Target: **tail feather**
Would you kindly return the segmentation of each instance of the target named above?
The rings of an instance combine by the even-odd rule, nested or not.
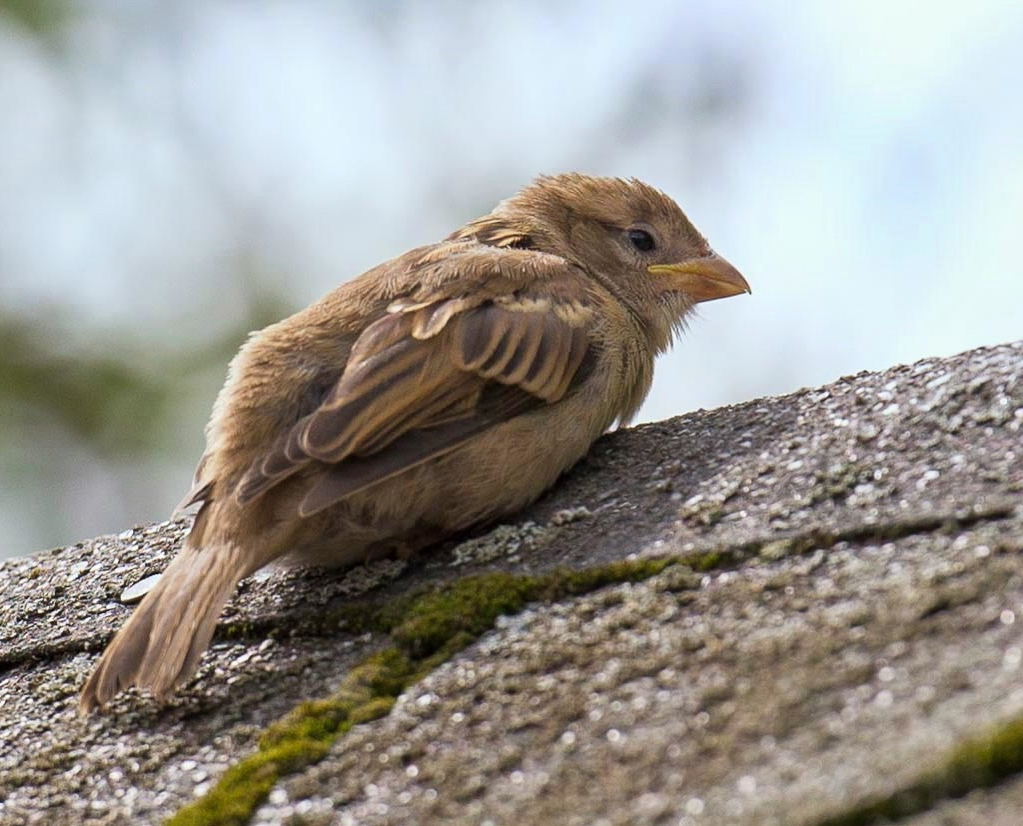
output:
[[[249,573],[238,549],[231,545],[196,548],[186,544],[108,646],[82,690],[79,702],[80,711],[84,714],[102,706],[123,689],[133,685],[150,690],[159,698],[164,697],[193,674],[212,637],[218,617],[242,577]]]

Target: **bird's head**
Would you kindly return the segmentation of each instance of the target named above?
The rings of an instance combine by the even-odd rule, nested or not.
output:
[[[653,338],[658,351],[668,345],[673,332],[698,303],[750,292],[749,284],[730,263],[717,255],[672,199],[642,181],[566,174],[541,178],[497,206],[493,212],[465,228],[481,242],[500,246],[533,249],[562,256],[588,273],[631,310]]]

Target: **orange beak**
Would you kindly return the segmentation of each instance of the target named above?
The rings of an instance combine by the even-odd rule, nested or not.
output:
[[[683,292],[695,303],[703,302],[751,292],[750,286],[742,275],[729,262],[715,254],[693,259],[676,264],[658,264],[649,266],[647,271],[652,274],[667,277],[670,290]]]

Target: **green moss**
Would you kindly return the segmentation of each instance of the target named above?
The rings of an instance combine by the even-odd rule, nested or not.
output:
[[[395,703],[397,698],[393,696],[384,696],[373,699],[353,710],[350,721],[353,726],[386,716]]]
[[[884,798],[867,802],[821,821],[816,826],[866,826],[901,819],[927,810],[940,800],[960,797],[975,789],[993,786],[1010,776],[1023,772],[1023,717],[1018,717],[958,746],[935,768],[926,773],[916,781]]]
[[[547,598],[552,601],[567,596],[584,594],[608,585],[643,581],[663,572],[669,566],[678,564],[678,559],[667,557],[627,560],[581,570],[562,570],[555,573],[549,580]]]
[[[688,564],[696,571],[701,572],[706,572],[720,568],[732,562],[731,556],[719,551],[712,551],[687,559]]]
[[[518,612],[529,602],[539,597],[545,579],[502,573],[493,573],[469,577],[433,591],[415,596],[399,608],[396,616],[393,608],[384,609],[383,624],[395,642],[412,656],[419,659],[429,657],[447,646],[453,640],[471,640],[492,627],[497,617]]]
[[[228,769],[213,789],[200,800],[181,809],[167,821],[167,826],[208,826],[213,823],[222,826],[242,826],[248,822],[253,812],[266,798],[274,784],[281,776],[298,770],[323,758],[329,749],[330,742],[305,739],[287,740],[268,748],[262,748],[253,755]]]
[[[408,683],[410,675],[415,671],[415,664],[403,653],[395,648],[388,648],[367,658],[363,663],[352,671],[352,680],[370,689],[374,696],[395,695],[401,692]]]
[[[260,749],[269,750],[283,743],[303,741],[321,741],[328,737],[332,738],[348,722],[351,712],[361,703],[369,699],[367,692],[364,697],[354,692],[346,693],[337,699],[333,698],[302,703],[285,717],[271,725],[259,740]]]
[[[218,631],[218,636],[227,639],[246,639],[255,636],[257,628],[252,622],[233,622],[225,623]]]
[[[351,621],[348,628],[387,634],[392,645],[368,657],[350,671],[339,689],[328,698],[305,702],[268,728],[260,739],[258,750],[229,769],[207,796],[183,808],[167,821],[168,826],[239,826],[246,823],[279,779],[323,759],[336,739],[353,726],[387,715],[401,691],[492,628],[498,617],[521,611],[528,603],[541,600],[547,602],[621,583],[643,581],[663,571],[678,560],[664,558],[624,561],[577,571],[562,570],[539,576],[493,573],[471,576],[443,586],[429,588],[379,605],[355,604],[345,607],[343,619]],[[336,628],[339,615],[332,615],[324,626]]]
[[[212,825],[237,826],[247,823],[255,809],[265,800],[271,788],[281,777],[295,772],[322,759],[336,739],[354,725],[386,715],[395,701],[398,692],[407,682],[410,672],[410,661],[394,647],[373,655],[350,671],[339,690],[329,698],[303,703],[267,729],[261,738],[257,752],[228,769],[212,790],[200,800],[181,809],[167,821],[167,826],[208,826]]]

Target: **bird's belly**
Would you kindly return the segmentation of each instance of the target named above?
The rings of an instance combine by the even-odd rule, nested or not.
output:
[[[500,425],[452,452],[364,490],[307,521],[284,563],[323,565],[347,567],[371,559],[394,554],[405,555],[472,526],[516,513],[553,485],[560,475],[582,458],[599,435],[609,426],[614,416],[596,414],[594,406],[568,404],[554,422],[550,408],[536,420],[531,413]]]
[[[434,511],[451,530],[461,530],[473,524],[513,513],[526,506],[554,484],[560,475],[581,459],[604,428],[586,427],[581,421],[574,425],[553,425],[546,416],[539,426],[529,421],[529,417],[522,417],[495,429],[463,450],[439,461],[433,483],[439,492],[432,506]]]

